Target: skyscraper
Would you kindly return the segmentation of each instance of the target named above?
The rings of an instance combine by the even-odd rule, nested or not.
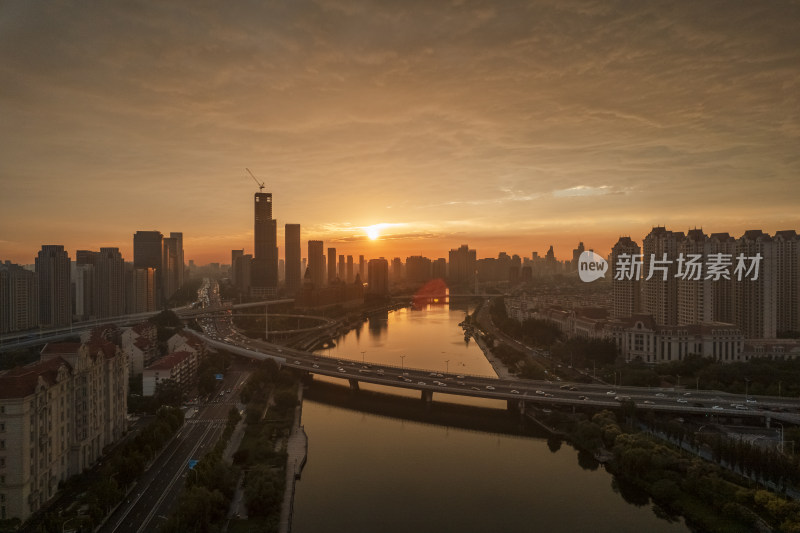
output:
[[[183,236],[183,232],[170,232],[170,238],[176,239],[177,259],[176,263],[177,273],[177,288],[182,287],[185,281],[185,272],[186,266],[184,262]]]
[[[336,248],[330,246],[327,251],[327,281],[329,285],[334,282],[336,278]]]
[[[178,240],[171,237],[169,238],[163,238],[162,263],[161,273],[162,291],[162,298],[166,301],[179,289],[178,276],[179,267],[178,262],[179,253],[178,250]]]
[[[315,288],[321,288],[324,284],[326,274],[324,268],[324,260],[323,241],[313,240],[308,240],[308,269],[310,272],[310,278]]]
[[[384,257],[377,259],[371,259],[368,264],[368,291],[370,294],[382,296],[389,294],[389,263]]]
[[[346,281],[346,268],[345,257],[342,253],[338,256],[338,260],[337,275],[339,280],[343,282]]]
[[[155,295],[156,307],[160,306],[163,299],[162,282],[161,278],[162,270],[163,236],[160,231],[138,231],[133,235],[134,255],[134,268],[148,268],[155,269]]]
[[[476,263],[476,250],[471,250],[466,244],[456,249],[451,249],[449,253],[449,279],[451,283],[473,283],[475,279]]]
[[[300,224],[285,224],[285,265],[286,271],[285,278],[286,290],[289,295],[294,295],[301,285],[302,274],[301,269],[301,235]]]
[[[39,294],[39,320],[41,325],[50,327],[69,326],[72,321],[71,288],[70,279],[70,258],[62,245],[43,245],[35,261],[35,269],[38,276]]]
[[[366,264],[364,255],[359,255],[359,268],[358,273],[363,283],[366,278]]]
[[[349,285],[354,282],[354,263],[352,255],[347,255],[346,264],[346,281]]]
[[[253,289],[263,295],[274,295],[278,280],[277,226],[277,222],[272,217],[272,193],[258,193],[254,194],[254,258],[252,276]]]
[[[237,259],[243,257],[244,253],[243,248],[238,250],[231,250],[231,264],[230,275],[231,281],[233,285],[238,287],[237,272],[236,267]]]
[[[777,231],[774,238],[776,261],[776,331],[780,334],[787,334],[800,332],[800,239],[795,230]]]
[[[100,248],[96,261],[94,281],[94,291],[96,306],[96,314],[97,318],[115,317],[125,314],[125,264],[118,248]]]

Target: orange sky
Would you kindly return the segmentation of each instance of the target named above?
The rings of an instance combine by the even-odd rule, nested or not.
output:
[[[137,230],[183,231],[187,260],[228,262],[232,247],[252,251],[252,195],[257,189],[244,167],[249,167],[274,195],[281,251],[283,223],[301,223],[304,241],[319,237],[345,254],[445,257],[448,249],[467,242],[483,258],[501,250],[526,256],[554,244],[557,257],[568,258],[579,240],[604,254],[621,234],[639,240],[656,224],[681,232],[696,226],[739,235],[746,229],[800,229],[800,31],[800,6],[791,2],[675,1],[667,5],[549,0],[532,2],[510,1],[399,2],[320,0],[217,7],[178,2],[43,4],[12,0],[0,6],[0,259],[30,264],[42,244],[63,244],[70,251],[118,245],[127,261],[132,259],[132,234]],[[366,241],[363,227],[386,223],[381,240]]]

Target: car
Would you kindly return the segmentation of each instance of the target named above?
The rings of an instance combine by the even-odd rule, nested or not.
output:
[[[406,378],[402,375],[398,375],[397,378],[401,381],[405,381]]]
[[[299,365],[303,364],[298,360],[295,360],[294,363],[295,365]]]
[[[436,377],[444,377],[443,374],[438,373],[437,375],[436,373]]]
[[[753,404],[757,403],[757,400],[753,398],[747,398],[746,401],[746,403],[751,403]]]
[[[587,396],[583,395],[582,395],[578,397],[578,399],[584,401],[590,399]]]
[[[615,400],[618,401],[622,402],[623,401],[627,401],[631,399],[630,396],[626,396],[618,395],[620,396],[615,396]]]
[[[487,385],[485,388],[488,390],[492,391],[495,390],[495,387],[491,385]]]
[[[712,410],[723,410],[723,407],[722,407],[718,405],[714,405],[712,408]]]
[[[744,405],[739,404],[735,406],[735,409],[740,410],[748,410],[748,407]]]
[[[465,386],[466,385],[465,382],[461,381],[457,381],[457,384],[461,386]]]
[[[448,385],[442,382],[438,382],[437,385],[442,387],[446,387]]]
[[[342,373],[346,373],[346,370],[344,368],[340,368],[339,367],[338,372]]]
[[[360,369],[359,370],[360,373],[364,373],[368,374],[372,372],[371,371],[366,369],[362,369],[364,368]]]
[[[647,405],[653,405],[654,403],[654,402],[647,400],[646,399],[643,403]]]
[[[565,390],[569,389],[570,386],[567,384],[563,384],[565,385],[562,385],[558,388]]]
[[[377,371],[376,369],[376,373],[380,375],[384,375],[384,370],[382,369],[378,369]]]
[[[478,391],[482,390],[481,389],[477,387],[473,387],[475,386],[471,387],[471,390]]]
[[[462,375],[457,375],[456,378],[460,379],[464,379],[464,376]]]
[[[663,398],[667,396],[666,395],[662,393],[658,393],[654,395],[659,398]]]
[[[404,378],[404,381],[407,383],[412,383],[413,381],[413,380],[408,378]]]
[[[580,390],[578,388],[574,386],[570,386],[568,390],[572,391],[576,391]]]
[[[311,366],[313,366],[313,368],[319,368],[319,365],[315,363]]]
[[[416,384],[420,385],[424,385],[422,386],[426,385],[426,383],[422,381],[420,381]]]
[[[553,396],[553,394],[547,393],[545,393],[545,397],[552,398]]]
[[[691,392],[686,392],[685,391],[684,396],[690,396],[691,394]]]
[[[520,394],[518,390],[512,389],[510,392],[510,393],[515,394]]]
[[[682,398],[678,398],[677,401],[679,403],[688,403],[688,401]]]
[[[431,377],[437,377],[437,373],[436,372],[432,372],[428,375]]]
[[[544,391],[540,390],[536,390],[535,393],[535,394],[543,396],[546,394]]]
[[[608,391],[607,390],[606,395],[611,396],[615,396],[617,394],[616,391]]]

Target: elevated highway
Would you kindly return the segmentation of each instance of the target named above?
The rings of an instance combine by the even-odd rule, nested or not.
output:
[[[431,401],[434,393],[504,400],[523,411],[528,405],[545,407],[551,405],[604,407],[617,408],[625,401],[631,401],[638,409],[682,415],[702,415],[735,417],[745,419],[761,419],[768,424],[773,421],[800,425],[800,400],[791,398],[759,397],[739,395],[716,391],[625,387],[610,388],[606,385],[514,379],[499,379],[494,377],[435,372],[429,370],[370,363],[340,358],[330,358],[323,355],[256,340],[222,340],[200,335],[211,346],[256,360],[273,359],[281,365],[313,374],[323,375],[347,380],[352,388],[357,390],[360,382],[420,391],[422,399]]]

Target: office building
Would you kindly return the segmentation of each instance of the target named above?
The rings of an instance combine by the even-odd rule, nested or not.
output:
[[[336,270],[336,248],[330,246],[327,251],[327,283],[331,284],[335,281],[337,277]]]
[[[161,278],[162,296],[165,302],[169,300],[178,289],[178,272],[179,268],[178,263],[178,240],[174,238],[171,237],[162,239],[162,255]]]
[[[251,275],[253,291],[260,296],[274,296],[278,283],[277,221],[272,218],[272,193],[258,193],[254,194],[254,257]]]
[[[352,255],[347,255],[346,264],[346,274],[345,279],[348,284],[352,284],[354,281],[354,261]]]
[[[176,244],[176,265],[175,267],[177,272],[176,277],[177,290],[185,284],[185,275],[186,267],[184,259],[183,238],[183,232],[170,232],[170,238],[175,240]]]
[[[71,268],[69,256],[62,245],[43,245],[35,261],[35,269],[38,277],[39,297],[39,321],[41,326],[50,327],[69,326],[72,322],[72,306],[70,272]]]
[[[313,240],[308,240],[308,269],[311,283],[317,288],[321,288],[324,284],[326,277],[324,261],[323,241]]]
[[[125,299],[125,264],[118,248],[114,247],[100,249],[96,259],[94,281],[94,297],[96,314],[96,318],[103,318],[120,316],[126,314]]]

